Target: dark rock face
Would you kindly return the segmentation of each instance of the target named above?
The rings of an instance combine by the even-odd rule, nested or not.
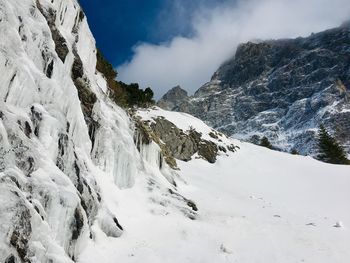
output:
[[[21,195],[21,191],[16,187],[16,183],[10,180],[6,182],[6,178],[2,177],[0,181],[0,188],[1,192],[0,197],[2,198],[1,202],[0,213],[1,224],[0,228],[1,232],[0,235],[5,245],[10,248],[8,251],[1,249],[0,258],[1,262],[11,263],[18,262],[30,263],[30,247],[29,243],[31,239],[33,231],[31,223],[32,216],[25,199]],[[10,189],[5,186],[6,184],[14,186]],[[4,200],[4,196],[9,199]]]
[[[73,241],[77,240],[81,233],[82,229],[84,225],[84,218],[81,211],[80,212],[79,208],[76,208],[75,211],[74,216],[74,220],[72,223],[72,241]]]
[[[14,228],[11,234],[10,239],[10,245],[15,248],[17,252],[19,257],[22,261],[23,262],[30,262],[28,258],[27,259],[28,248],[28,244],[32,230],[30,220],[31,216],[28,208],[27,208],[23,205],[21,205],[19,210],[15,217],[16,218],[12,218],[18,223],[14,224]]]
[[[172,110],[178,107],[182,102],[188,98],[188,93],[179,86],[176,86],[168,91],[159,101],[157,104],[160,108],[162,108],[166,110]]]
[[[175,159],[179,159],[185,161],[191,160],[191,157],[198,149],[197,145],[190,135],[189,136],[179,129],[171,122],[163,118],[158,118],[155,123],[151,124],[151,127],[154,133],[165,143],[172,155]]]
[[[74,59],[72,67],[71,72],[72,79],[77,89],[79,98],[81,102],[81,105],[87,125],[90,127],[91,123],[93,126],[93,121],[92,117],[93,107],[97,99],[96,94],[91,91],[90,84],[88,78],[84,74],[84,68],[83,63],[77,51],[75,45],[73,48]]]
[[[218,148],[215,143],[208,141],[204,141],[200,143],[198,149],[198,154],[208,161],[210,163],[215,163],[218,153]]]
[[[43,9],[39,1],[37,0],[36,5],[39,10],[46,19],[50,29],[52,36],[52,38],[55,44],[55,50],[58,56],[61,60],[64,63],[69,51],[66,40],[64,38],[56,27],[55,23],[56,17],[56,13],[55,11],[51,9],[47,11]]]
[[[268,41],[260,43],[247,43],[239,46],[235,56],[223,64],[213,76],[211,81],[200,88],[193,97],[173,103],[176,107],[171,109],[190,113],[206,121],[209,125],[226,133],[242,139],[248,140],[252,137],[267,137],[275,147],[288,151],[294,148],[302,154],[315,154],[315,133],[319,124],[323,123],[350,152],[350,24],[345,24],[340,27],[329,30],[303,38]]]
[[[16,263],[16,258],[12,255],[10,255],[7,259],[6,257],[5,263]]]

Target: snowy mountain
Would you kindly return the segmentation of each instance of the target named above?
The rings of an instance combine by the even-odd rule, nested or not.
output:
[[[239,46],[234,57],[223,64],[213,76],[211,81],[203,86],[191,97],[182,97],[178,99],[171,96],[174,90],[169,91],[161,100],[159,106],[169,110],[176,110],[189,113],[203,120],[211,126],[225,133],[257,144],[263,136],[267,137],[275,147],[288,151],[295,149],[302,154],[315,155],[315,133],[320,124],[324,124],[329,131],[344,145],[348,153],[350,153],[350,106],[349,101],[350,73],[350,23],[344,23],[342,26],[309,36],[305,38],[274,40],[255,43],[250,42]]]
[[[350,213],[348,209],[350,173],[349,167],[323,164],[312,159],[275,152],[228,138],[188,114],[165,111],[158,108],[125,111],[109,98],[110,89],[103,75],[96,70],[96,46],[85,16],[76,0],[0,0],[0,252],[0,262],[10,263],[29,262],[33,263],[106,262],[287,262],[303,261],[316,262],[346,262],[350,261],[349,238]]]

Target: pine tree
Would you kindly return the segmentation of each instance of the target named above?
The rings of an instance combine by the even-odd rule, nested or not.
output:
[[[295,149],[293,148],[290,153],[293,155],[299,155],[299,152]]]
[[[154,93],[150,87],[147,87],[144,91],[145,98],[146,102],[151,102],[153,99]]]
[[[328,163],[337,164],[350,164],[350,162],[347,158],[344,150],[340,144],[336,141],[336,139],[331,136],[323,125],[320,125],[318,133],[318,143],[319,153],[317,157],[320,160]]]
[[[272,144],[270,142],[267,137],[264,136],[261,140],[260,142],[260,146],[261,146],[271,149],[273,148]]]

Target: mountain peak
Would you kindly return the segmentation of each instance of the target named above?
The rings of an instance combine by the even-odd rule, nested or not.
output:
[[[173,109],[178,107],[180,103],[188,98],[188,92],[181,88],[181,86],[177,85],[169,90],[166,94],[164,94],[157,104],[160,107],[167,110],[173,110]]]

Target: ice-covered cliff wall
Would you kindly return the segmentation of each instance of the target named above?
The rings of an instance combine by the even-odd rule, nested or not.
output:
[[[109,200],[110,192],[132,187],[137,184],[146,189],[151,179],[153,185],[162,185],[158,191],[176,190],[163,175],[170,179],[175,174],[166,166],[159,167],[160,152],[155,143],[143,144],[139,152],[134,142],[134,126],[127,113],[108,99],[108,87],[102,75],[96,71],[96,54],[95,41],[89,29],[85,15],[76,0],[0,0],[0,163],[0,262],[69,262],[77,260],[88,239],[94,239],[96,232],[112,237],[119,237],[123,231],[122,222],[118,221],[116,200]],[[186,206],[186,201],[177,199],[173,202]]]

